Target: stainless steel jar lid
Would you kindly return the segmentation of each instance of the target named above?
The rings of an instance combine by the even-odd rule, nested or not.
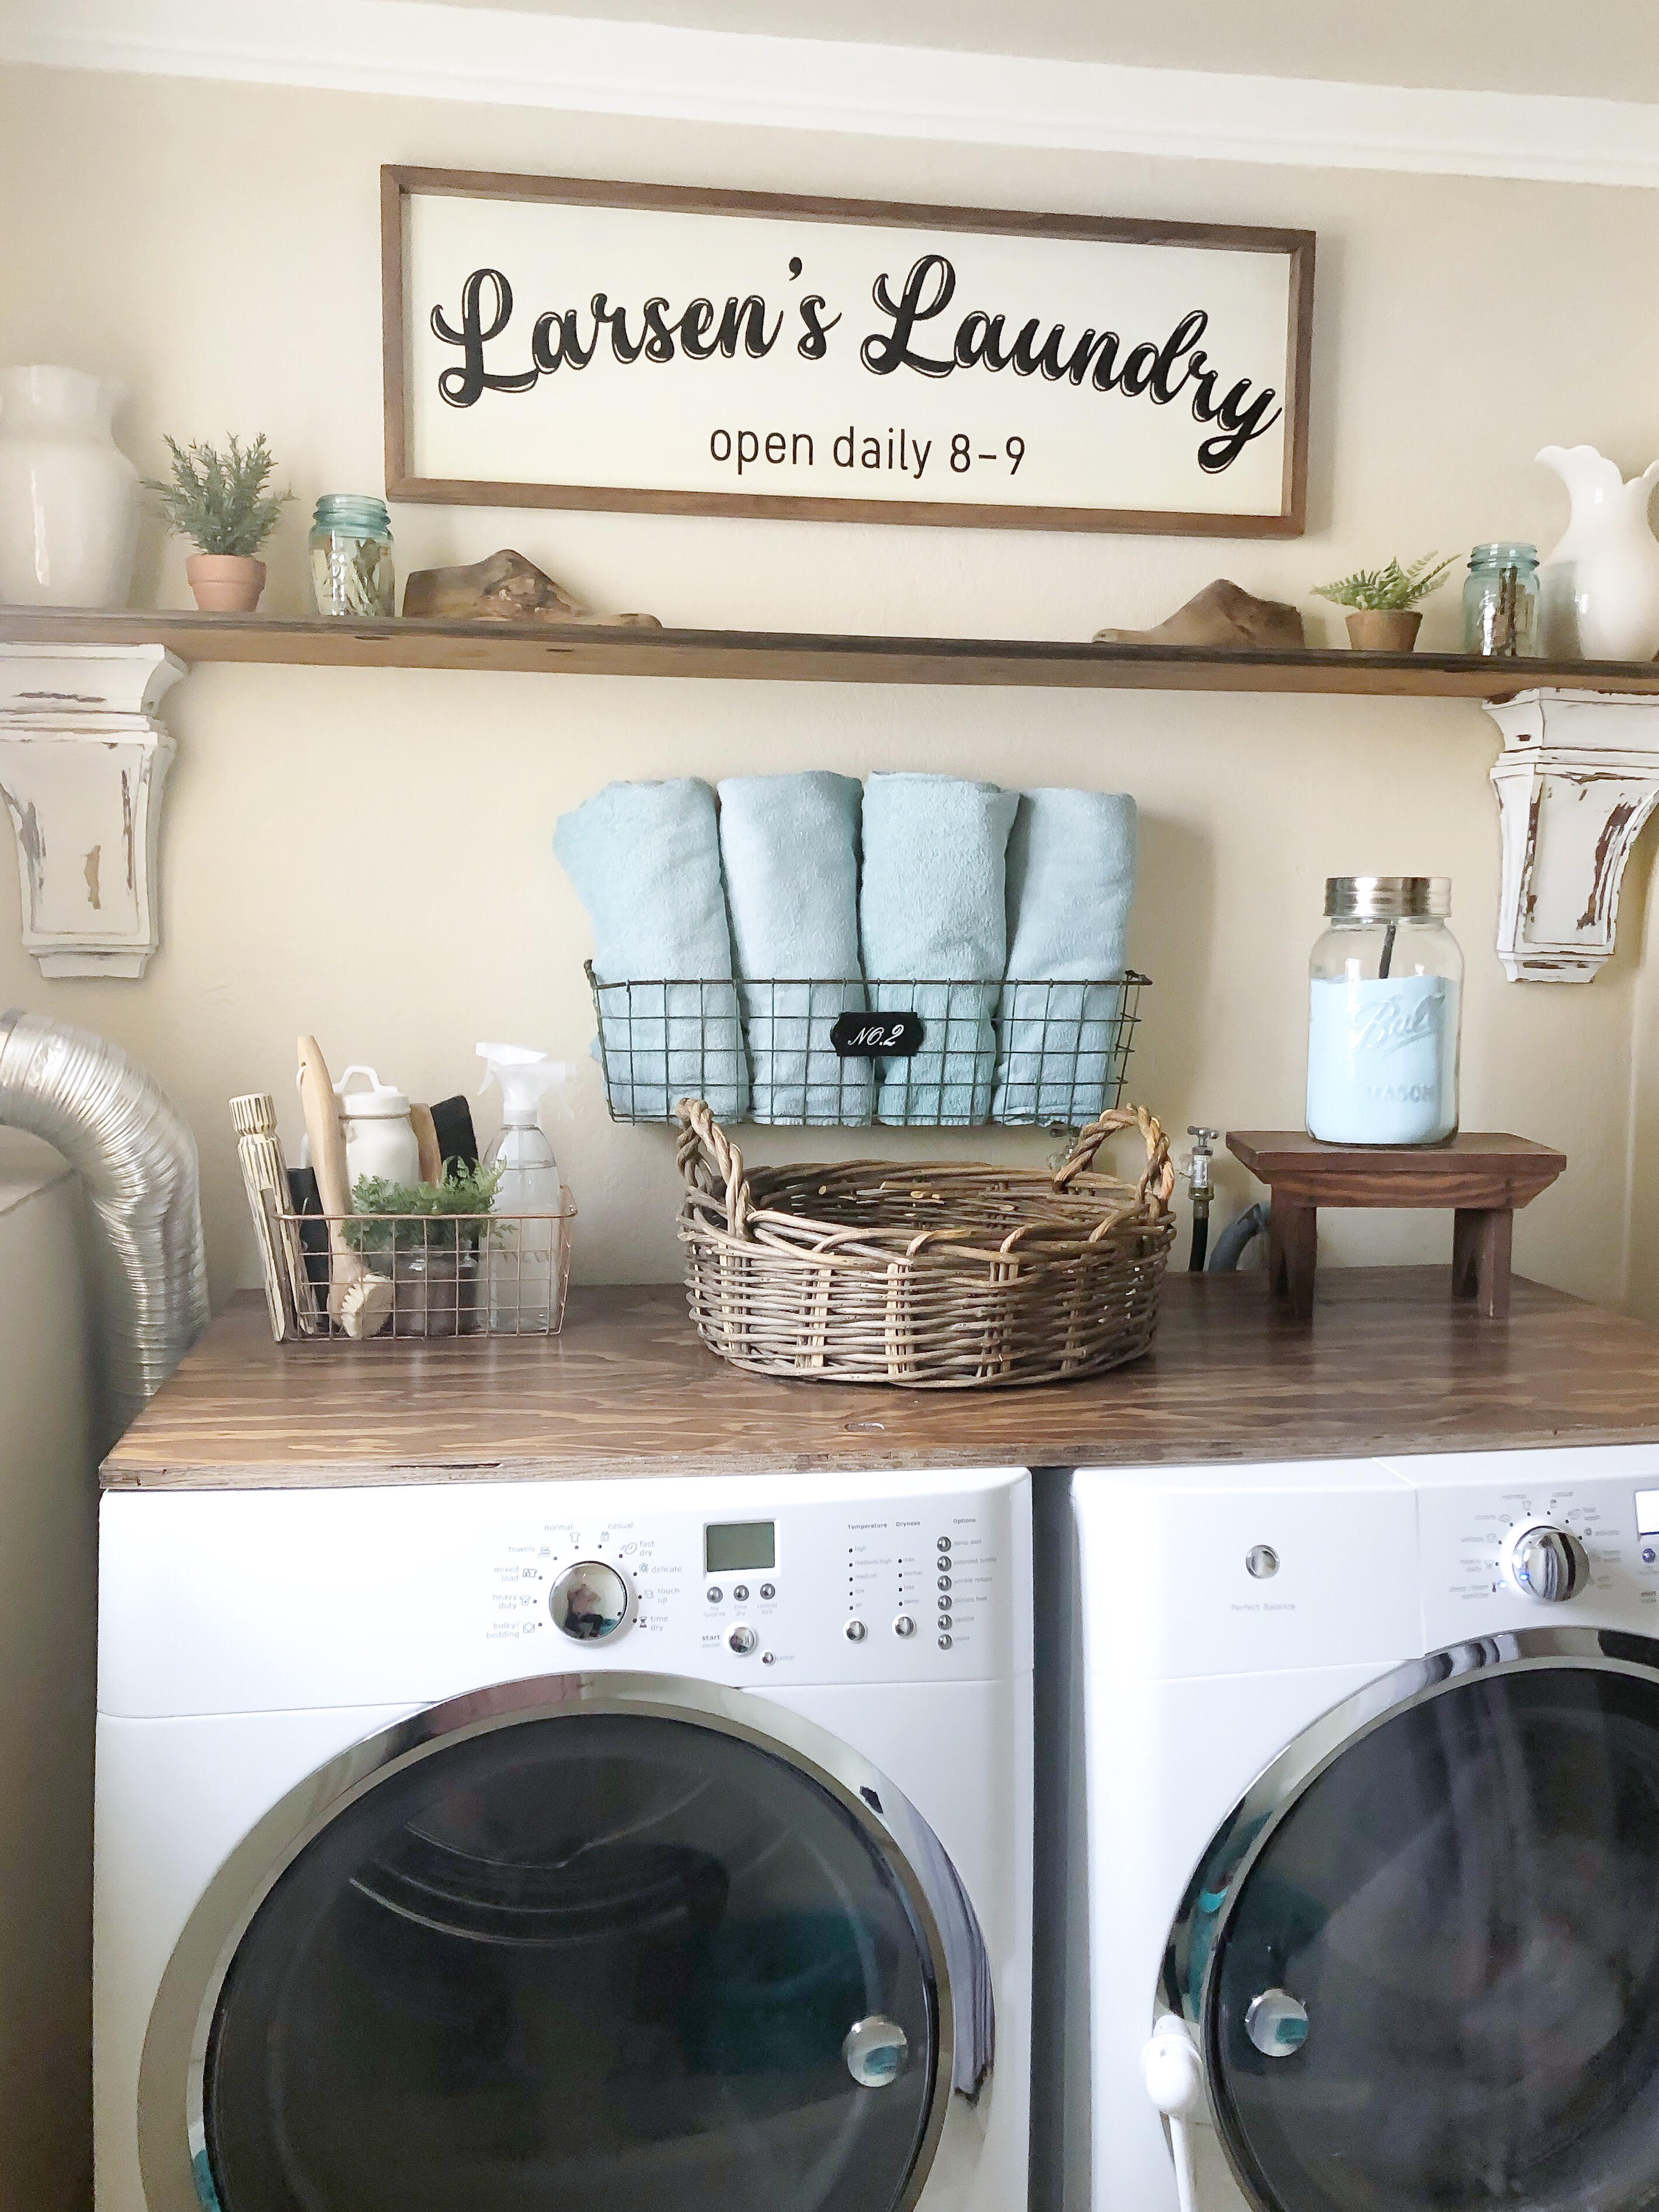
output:
[[[1363,876],[1355,878],[1333,878],[1326,879],[1324,912],[1328,919],[1394,921],[1409,918],[1444,918],[1450,915],[1450,878],[1419,876],[1396,877]]]

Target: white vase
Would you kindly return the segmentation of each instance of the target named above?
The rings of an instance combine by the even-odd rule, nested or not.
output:
[[[1561,477],[1572,501],[1568,528],[1540,568],[1540,611],[1543,653],[1549,658],[1648,661],[1659,653],[1659,545],[1648,522],[1648,506],[1659,471],[1657,460],[1639,477],[1626,482],[1617,465],[1589,445],[1572,447],[1545,447],[1535,457]]]
[[[138,519],[137,471],[112,441],[112,417],[122,396],[118,387],[74,368],[39,365],[0,370],[0,603],[95,609],[124,608],[130,596]]]

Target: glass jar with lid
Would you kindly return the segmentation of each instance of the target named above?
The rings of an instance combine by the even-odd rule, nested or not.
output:
[[[1539,556],[1535,545],[1496,542],[1475,545],[1471,551],[1462,595],[1463,647],[1466,653],[1487,657],[1527,657],[1539,654],[1538,581]]]
[[[1325,900],[1326,928],[1311,955],[1306,1121],[1309,1134],[1325,1142],[1363,1146],[1432,1145],[1455,1134],[1458,1122],[1458,1067],[1462,957],[1446,921],[1450,906],[1450,879],[1441,877],[1359,877],[1327,879]]]
[[[318,498],[309,538],[309,554],[314,603],[319,615],[351,618],[392,617],[396,612],[396,583],[390,518],[384,501],[370,495],[336,494]]]

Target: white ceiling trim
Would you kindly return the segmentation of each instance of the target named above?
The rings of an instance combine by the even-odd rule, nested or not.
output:
[[[756,36],[394,0],[9,0],[0,13],[0,62],[287,85],[494,105],[1000,145],[1331,167],[1659,187],[1659,106],[1582,98],[1386,87]]]

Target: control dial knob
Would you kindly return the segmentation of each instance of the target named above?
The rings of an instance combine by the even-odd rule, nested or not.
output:
[[[1505,1565],[1510,1582],[1524,1595],[1543,1603],[1558,1603],[1571,1599],[1583,1589],[1589,1577],[1589,1559],[1582,1541],[1568,1529],[1546,1524],[1533,1524],[1514,1531],[1505,1545]]]
[[[583,1560],[566,1568],[555,1578],[549,1594],[549,1609],[554,1626],[572,1640],[595,1642],[607,1639],[627,1626],[632,1615],[633,1593],[625,1575],[604,1561]]]

